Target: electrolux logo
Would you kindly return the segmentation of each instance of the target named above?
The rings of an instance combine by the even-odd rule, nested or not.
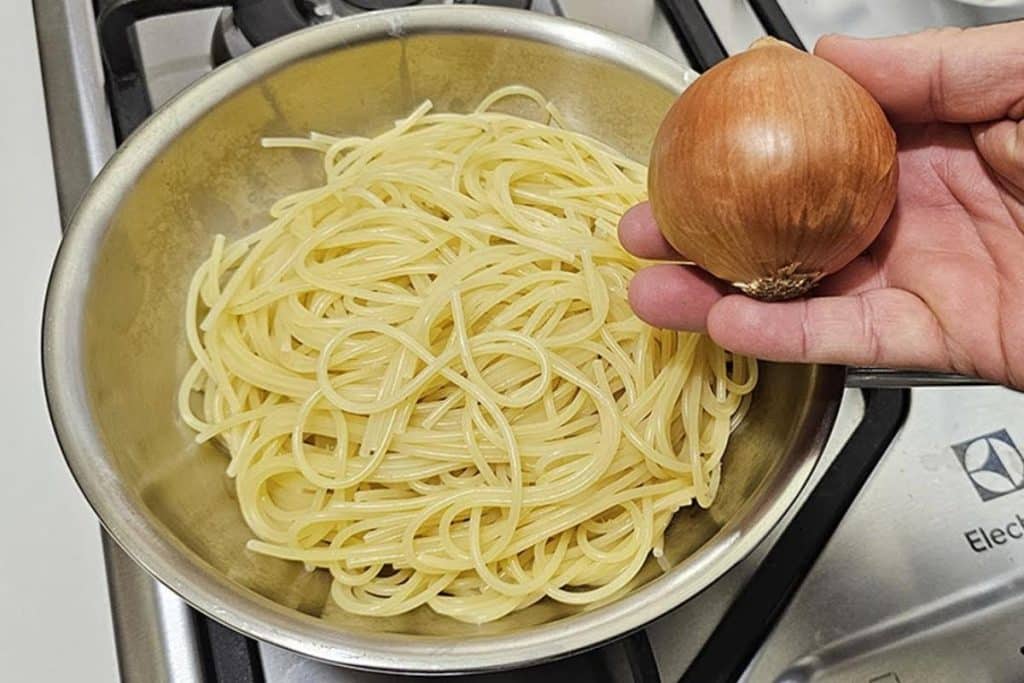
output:
[[[977,492],[983,501],[988,501],[1016,491],[1024,490],[1024,457],[1006,430],[1002,429],[952,446],[954,452]]]

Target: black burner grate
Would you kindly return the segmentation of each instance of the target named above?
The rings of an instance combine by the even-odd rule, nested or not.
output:
[[[419,4],[419,0],[345,0],[351,5],[364,10],[375,10],[396,8]]]

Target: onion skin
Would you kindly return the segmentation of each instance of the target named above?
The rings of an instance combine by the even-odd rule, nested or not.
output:
[[[649,167],[648,186],[653,215],[669,243],[687,259],[753,297],[765,300],[781,300],[803,295],[825,276],[843,268],[874,241],[894,207],[898,174],[896,135],[878,104],[862,86],[832,64],[773,39],[760,39],[748,50],[715,65],[684,91],[667,114],[654,141]]]

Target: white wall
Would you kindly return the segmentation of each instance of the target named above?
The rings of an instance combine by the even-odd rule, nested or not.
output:
[[[30,0],[5,0],[0,5],[0,234],[0,500],[0,678],[6,681],[115,681],[117,675],[98,524],[74,483],[55,442],[46,411],[40,368],[40,319],[45,286],[60,232],[32,10]]]

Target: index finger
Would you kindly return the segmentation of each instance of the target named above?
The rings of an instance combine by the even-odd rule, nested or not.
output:
[[[674,250],[664,237],[656,223],[649,202],[643,202],[629,209],[620,219],[618,234],[621,245],[628,251],[637,257],[655,260],[680,260],[681,256]]]
[[[835,64],[866,88],[894,120],[906,122],[978,123],[1006,118],[1024,119],[1024,21],[1010,23],[968,29],[948,28],[889,38],[863,39],[834,35],[821,37],[815,48],[815,54]]]

